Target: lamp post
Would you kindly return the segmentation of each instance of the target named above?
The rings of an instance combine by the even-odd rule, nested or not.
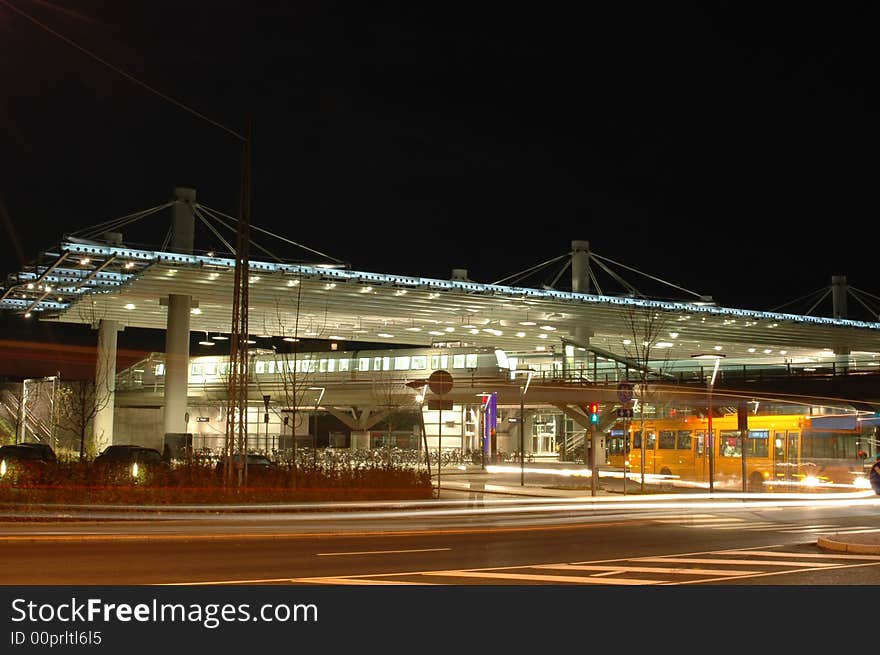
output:
[[[714,441],[712,419],[713,410],[712,407],[712,393],[720,362],[724,355],[719,353],[702,354],[692,355],[694,359],[714,359],[714,365],[712,374],[708,382],[708,390],[707,397],[708,401],[707,438],[707,444],[709,468],[709,493],[714,493]]]
[[[314,404],[314,412],[315,418],[314,423],[313,444],[313,469],[316,468],[317,460],[317,430],[318,426],[317,419],[317,411],[325,392],[325,387],[308,387],[309,390],[314,390],[320,392]]]
[[[524,397],[528,390],[529,385],[532,378],[533,371],[530,369],[516,369],[512,372],[516,375],[527,375],[526,383],[520,387],[520,405],[519,420],[520,446],[521,478],[521,486],[524,486],[524,446],[525,442],[524,437]]]

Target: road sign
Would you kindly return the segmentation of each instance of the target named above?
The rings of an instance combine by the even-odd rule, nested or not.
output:
[[[633,384],[627,381],[622,381],[618,383],[617,390],[617,396],[621,403],[629,403],[633,398]]]
[[[450,399],[428,399],[427,404],[429,410],[453,410],[453,401]]]
[[[428,386],[433,393],[439,395],[443,395],[451,391],[453,384],[453,377],[447,370],[435,370],[428,378]]]
[[[632,408],[617,408],[617,414],[618,418],[633,418],[633,412]]]

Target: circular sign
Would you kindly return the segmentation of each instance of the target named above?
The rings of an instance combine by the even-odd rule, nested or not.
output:
[[[428,378],[427,382],[430,389],[434,394],[443,395],[451,391],[453,384],[453,377],[447,370],[435,370]]]
[[[617,396],[621,403],[629,403],[633,398],[633,384],[625,381],[621,381],[617,387]]]

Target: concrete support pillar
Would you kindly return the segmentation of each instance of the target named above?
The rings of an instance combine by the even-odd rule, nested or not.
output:
[[[117,352],[117,333],[120,328],[116,320],[100,319],[98,327],[95,388],[94,402],[95,406],[95,413],[93,423],[93,437],[95,452],[98,453],[107,446],[113,444],[113,432],[115,401],[115,383]]]
[[[572,252],[571,257],[572,291],[576,293],[590,293],[589,262],[589,241],[571,241]]]
[[[847,283],[846,276],[834,275],[832,278],[832,290],[833,318],[838,319],[847,319]]]
[[[164,418],[164,433],[184,433],[188,430],[186,417],[188,405],[187,397],[189,364],[191,295],[169,294],[167,302],[168,311],[166,329],[165,374],[164,399],[165,403]],[[174,203],[172,207],[172,236],[170,248],[172,252],[188,254],[193,253],[194,237],[194,221],[193,206],[196,200],[196,193],[194,189],[178,187],[174,189]]]
[[[357,431],[351,430],[351,450],[354,451],[368,449],[370,442],[370,431]]]
[[[832,296],[833,318],[838,319],[847,319],[847,283],[846,276],[838,275],[832,276]],[[848,370],[849,360],[851,350],[846,344],[839,344],[834,347],[835,359],[835,364],[839,372],[844,372]]]
[[[188,188],[179,187],[174,189],[172,212],[172,230],[171,251],[186,254],[192,254],[194,245],[194,221],[193,206],[196,202],[196,190]]]
[[[188,405],[187,397],[189,362],[191,297],[187,295],[170,294],[168,298],[168,308],[166,333],[164,399],[165,403],[164,418],[164,433],[185,433],[187,425],[186,416]]]

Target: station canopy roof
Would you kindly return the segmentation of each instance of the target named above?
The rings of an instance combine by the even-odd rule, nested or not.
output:
[[[249,259],[248,328],[253,336],[340,340],[339,350],[345,350],[344,341],[424,345],[435,343],[488,346],[515,352],[558,349],[575,340],[575,327],[590,331],[589,345],[598,355],[633,358],[632,339],[638,338],[647,316],[655,316],[653,326],[663,328],[656,336],[652,357],[684,361],[703,354],[723,355],[726,362],[805,362],[830,358],[835,350],[848,351],[856,358],[880,357],[880,323],[720,307],[699,302],[654,300],[624,295],[615,296],[358,271],[340,267],[262,261]],[[39,260],[8,277],[0,302],[0,308],[31,320],[94,324],[108,318],[127,326],[165,330],[169,293],[192,296],[191,330],[213,335],[230,332],[235,271],[235,258],[133,248],[122,244],[66,237],[58,246],[42,253]]]

